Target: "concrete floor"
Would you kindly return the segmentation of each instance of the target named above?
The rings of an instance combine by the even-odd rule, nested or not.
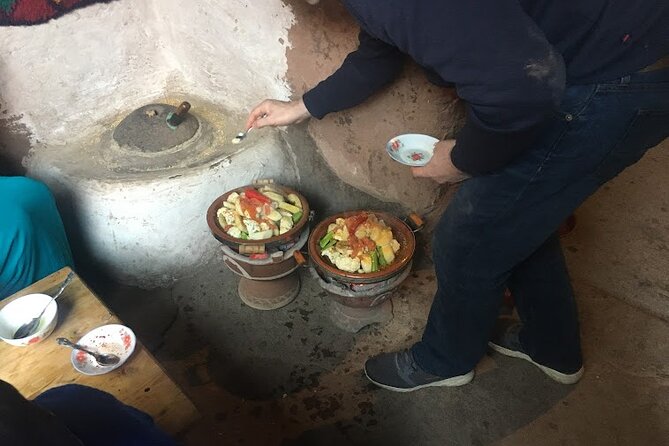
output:
[[[666,173],[669,166],[669,139],[659,146],[649,151],[641,161],[604,186],[578,210],[578,230],[565,240],[564,246],[573,276],[600,288],[625,301],[669,322],[669,206],[669,177]]]
[[[304,270],[301,293],[293,303],[277,311],[259,312],[243,305],[236,295],[236,280],[222,265],[220,256],[168,290],[146,291],[106,287],[107,302],[135,330],[200,409],[203,419],[181,437],[185,445],[422,445],[651,445],[669,444],[669,330],[666,293],[669,229],[666,195],[655,192],[668,182],[662,166],[669,166],[668,144],[658,149],[587,202],[577,214],[577,228],[563,240],[575,286],[581,316],[586,375],[576,386],[558,385],[526,362],[492,354],[482,359],[474,382],[456,389],[427,389],[411,394],[398,394],[374,388],[365,379],[360,369],[368,356],[409,346],[420,337],[436,285],[429,260],[419,257],[414,273],[404,283],[394,299],[394,320],[384,327],[369,327],[354,335],[339,331],[328,321],[328,299]]]

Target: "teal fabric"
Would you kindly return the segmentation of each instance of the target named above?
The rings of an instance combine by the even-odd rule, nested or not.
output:
[[[72,257],[62,221],[53,196],[44,183],[25,177],[0,177],[0,300],[66,266],[74,267]]]

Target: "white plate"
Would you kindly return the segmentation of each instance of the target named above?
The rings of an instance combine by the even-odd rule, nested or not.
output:
[[[112,371],[121,366],[132,354],[136,345],[136,337],[133,331],[129,328],[122,325],[112,324],[99,327],[85,334],[77,343],[83,346],[88,347],[93,351],[103,354],[113,354],[119,356],[120,360],[118,364],[106,366],[101,365],[90,355],[82,351],[74,349],[71,354],[71,362],[75,369],[81,373],[87,375],[101,375]]]
[[[404,134],[392,138],[386,145],[386,150],[391,157],[396,161],[405,165],[417,167],[426,165],[432,157],[434,150],[434,146],[439,140],[430,136],[422,134]]]

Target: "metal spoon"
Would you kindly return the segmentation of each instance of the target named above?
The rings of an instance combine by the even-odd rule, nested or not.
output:
[[[242,140],[246,138],[246,136],[255,128],[253,127],[250,128],[244,132],[240,132],[231,140],[232,144],[239,144]]]
[[[38,316],[20,326],[15,332],[13,336],[14,339],[21,339],[31,335],[35,332],[39,324],[44,313],[51,303],[57,299],[74,278],[74,272],[71,271],[67,276],[65,280],[63,281],[59,290],[45,306]]]
[[[80,345],[72,342],[66,338],[59,337],[61,338],[57,338],[57,343],[60,345],[67,346],[84,352],[92,356],[100,365],[107,366],[114,365],[120,362],[120,358],[118,356],[111,354],[102,354],[93,352],[86,347]]]
[[[251,127],[244,132],[240,132],[231,140],[232,144],[238,144],[244,139],[245,139],[248,134],[256,127],[252,126],[254,125],[256,121],[255,120]],[[268,115],[266,114],[262,114],[258,119],[260,119],[264,118]]]

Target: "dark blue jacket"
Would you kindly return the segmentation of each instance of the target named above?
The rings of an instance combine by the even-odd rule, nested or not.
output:
[[[53,413],[57,419],[61,422],[81,441],[84,446],[174,446],[178,444],[155,425],[152,418],[147,414],[123,403],[110,394],[87,386],[71,384],[47,390],[33,400],[35,404]]]
[[[357,105],[394,79],[401,69],[404,55],[408,55],[446,84],[454,85],[458,94],[467,104],[467,122],[457,136],[451,160],[459,169],[472,174],[486,173],[500,168],[532,144],[547,116],[559,106],[566,86],[613,80],[646,67],[669,53],[669,0],[349,0],[342,0],[361,26],[359,49],[347,56],[341,68],[304,95],[304,102],[311,115],[317,118]]]

